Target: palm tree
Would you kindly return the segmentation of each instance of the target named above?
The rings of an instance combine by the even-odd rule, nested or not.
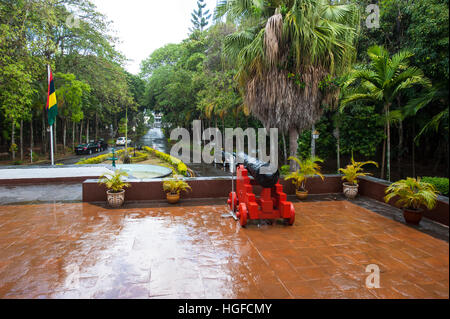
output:
[[[225,53],[236,62],[238,72],[236,77],[238,81],[240,90],[244,98],[244,105],[268,128],[275,127],[290,134],[290,156],[297,156],[299,132],[309,129],[320,119],[323,111],[322,105],[332,106],[336,103],[338,91],[321,85],[325,79],[341,73],[353,63],[355,55],[354,44],[359,24],[359,12],[355,4],[332,4],[327,0],[223,0],[217,5],[215,18],[220,19],[224,17],[238,25],[238,32],[225,37]],[[291,160],[291,170],[295,170],[296,162]]]
[[[357,88],[341,101],[341,111],[350,103],[356,101],[365,100],[374,102],[382,107],[385,117],[386,140],[387,150],[386,154],[387,170],[386,176],[389,181],[391,177],[390,159],[391,155],[391,139],[390,128],[394,113],[391,112],[391,106],[403,91],[417,85],[420,86],[430,87],[431,83],[424,75],[422,71],[417,67],[409,66],[409,59],[414,55],[407,51],[402,51],[390,57],[389,52],[381,46],[373,46],[368,49],[368,54],[371,62],[366,69],[355,69],[350,73],[348,81],[343,86],[348,87],[353,84],[358,84]]]

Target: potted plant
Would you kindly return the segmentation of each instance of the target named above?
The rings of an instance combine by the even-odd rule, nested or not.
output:
[[[370,164],[374,164],[377,168],[379,164],[373,161],[361,162],[355,162],[352,156],[352,163],[343,169],[338,170],[344,174],[342,180],[347,181],[343,183],[343,191],[345,196],[349,199],[353,199],[357,196],[359,189],[358,178],[361,177],[371,175],[370,173],[365,173],[363,170],[363,166]]]
[[[125,200],[125,188],[130,187],[130,183],[125,183],[122,179],[122,177],[127,177],[128,175],[125,171],[117,170],[113,173],[106,173],[100,177],[99,184],[105,185],[107,189],[107,201],[110,206],[114,208],[117,208],[122,206]]]
[[[295,172],[291,173],[284,179],[292,181],[296,188],[296,194],[298,198],[302,200],[306,199],[308,195],[308,191],[305,186],[308,178],[316,176],[316,175],[320,177],[324,180],[324,176],[320,172],[320,167],[317,162],[323,163],[323,160],[317,157],[312,157],[304,159],[293,157],[291,157],[287,160],[293,160],[297,162],[300,168]]]
[[[399,198],[395,204],[395,205],[402,208],[404,217],[407,223],[415,224],[418,225],[422,218],[423,211],[422,206],[424,206],[431,210],[436,206],[437,196],[437,190],[431,183],[422,182],[420,178],[408,178],[405,180],[401,180],[390,185],[386,190],[385,200],[387,204],[392,198]]]
[[[188,183],[183,180],[180,176],[176,175],[172,178],[171,178],[164,180],[163,185],[163,190],[165,191],[167,195],[167,199],[170,204],[175,204],[179,202],[180,198],[180,194],[182,191],[187,192],[192,189],[191,188]]]

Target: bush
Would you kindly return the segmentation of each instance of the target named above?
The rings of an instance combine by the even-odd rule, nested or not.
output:
[[[174,166],[180,175],[187,176],[188,171],[188,167],[180,160],[170,155],[146,146],[142,148],[149,153],[153,154],[163,160]]]
[[[281,167],[280,172],[281,175],[284,176],[288,175],[290,172],[290,165],[285,165]]]
[[[449,195],[449,180],[448,178],[434,177],[423,177],[421,180],[424,182],[429,183],[436,187],[437,190],[443,195],[448,197]]]

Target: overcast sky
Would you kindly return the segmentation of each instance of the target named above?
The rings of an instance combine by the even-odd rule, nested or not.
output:
[[[95,4],[100,12],[106,15],[108,19],[113,21],[113,28],[121,42],[118,48],[130,61],[127,66],[127,70],[131,73],[136,74],[139,72],[139,66],[141,61],[146,58],[155,50],[169,43],[177,43],[186,38],[192,25],[191,21],[191,12],[197,8],[197,0],[92,0]],[[207,7],[212,13],[216,5],[217,0],[206,0]]]

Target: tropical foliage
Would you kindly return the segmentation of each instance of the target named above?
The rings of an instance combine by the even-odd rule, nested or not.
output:
[[[318,163],[323,163],[323,160],[317,157],[311,157],[303,159],[304,158],[289,157],[288,161],[289,160],[295,161],[298,164],[299,168],[297,171],[291,173],[285,177],[285,180],[291,180],[294,185],[295,185],[297,190],[305,190],[305,187],[307,179],[315,176],[319,176],[324,181],[324,176],[320,173],[321,168]]]
[[[101,176],[98,183],[106,186],[106,188],[110,191],[114,193],[118,193],[131,186],[130,184],[123,181],[123,178],[128,176],[128,175],[125,171],[119,170],[117,170],[113,172],[115,173],[107,173]]]
[[[358,178],[361,177],[370,175],[372,174],[364,172],[363,167],[366,165],[372,164],[378,167],[378,163],[374,162],[375,161],[359,162],[355,162],[353,158],[352,157],[351,164],[347,165],[346,168],[342,168],[339,170],[343,175],[342,180],[347,181],[349,184],[354,185],[358,185]]]
[[[164,180],[163,185],[163,190],[167,193],[174,194],[178,194],[178,195],[182,192],[187,192],[192,189],[187,182],[183,180],[180,176],[177,175],[172,178]]]
[[[417,210],[424,206],[431,210],[436,206],[437,196],[437,192],[435,188],[432,184],[424,182],[419,178],[407,178],[407,179],[399,181],[390,185],[386,190],[385,200],[387,203],[391,200],[397,198],[396,205],[404,208]]]

